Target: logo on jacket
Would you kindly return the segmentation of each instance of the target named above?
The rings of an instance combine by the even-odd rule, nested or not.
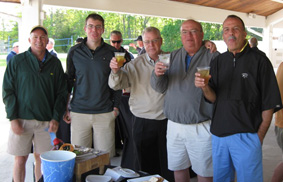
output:
[[[248,73],[242,73],[242,78],[246,79],[247,77],[248,79]]]

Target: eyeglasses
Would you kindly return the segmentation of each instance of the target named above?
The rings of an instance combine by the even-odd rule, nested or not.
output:
[[[97,30],[101,30],[102,29],[102,25],[95,25],[90,24],[86,25],[88,29],[94,29],[95,28]]]
[[[158,39],[148,40],[142,42],[147,45],[151,43],[156,44],[159,40],[161,38],[156,38]]]
[[[112,41],[111,39],[111,41],[114,45],[115,43],[119,44],[123,41],[122,40]]]
[[[186,35],[190,34],[195,35],[199,32],[199,30],[193,29],[191,30],[182,30],[181,33],[182,35]]]

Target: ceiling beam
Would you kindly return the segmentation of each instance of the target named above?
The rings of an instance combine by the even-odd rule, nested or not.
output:
[[[43,0],[43,4],[47,5],[56,6],[60,6],[70,8],[75,8],[91,10],[98,11],[106,11],[110,12],[131,14],[162,17],[181,19],[194,19],[198,21],[217,23],[222,23],[227,16],[231,14],[234,14],[242,18],[246,25],[250,27],[266,27],[266,20],[264,16],[260,16],[256,15],[253,19],[249,18],[248,14],[214,8],[206,7],[187,3],[183,3],[166,0],[107,0],[70,0],[66,1],[52,0]]]

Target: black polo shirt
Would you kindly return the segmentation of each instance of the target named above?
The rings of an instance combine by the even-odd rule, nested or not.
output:
[[[270,61],[266,56],[260,54],[256,51],[253,50],[247,45],[242,52],[238,53],[234,56],[231,52],[225,52],[214,59],[211,63],[211,70],[210,70],[212,77],[210,80],[209,84],[216,94],[216,99],[211,129],[212,134],[220,137],[222,136],[226,136],[238,133],[255,133],[257,132],[262,121],[262,111],[272,109],[276,111],[283,107],[282,106],[280,95],[274,71]]]

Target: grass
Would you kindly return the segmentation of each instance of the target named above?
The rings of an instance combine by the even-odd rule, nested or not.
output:
[[[6,59],[0,59],[0,65],[1,67],[4,66],[6,67]]]

